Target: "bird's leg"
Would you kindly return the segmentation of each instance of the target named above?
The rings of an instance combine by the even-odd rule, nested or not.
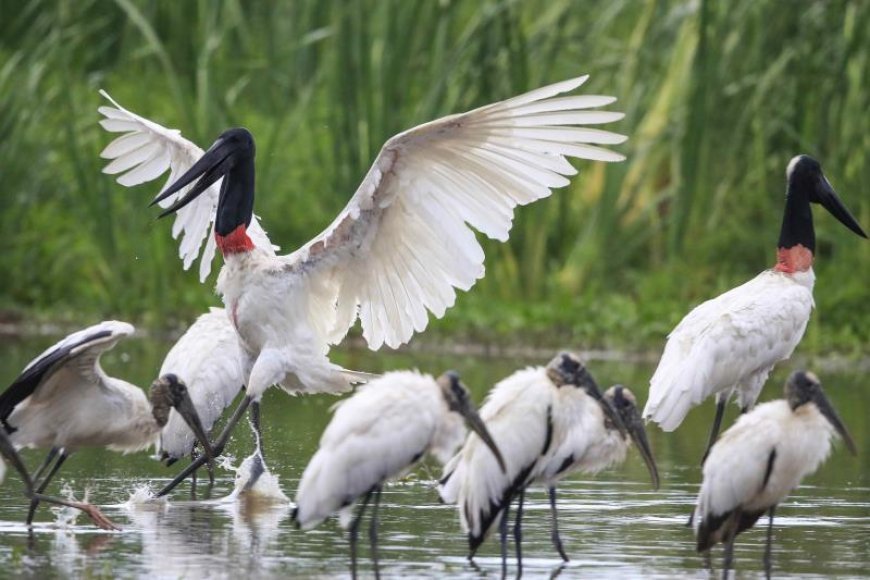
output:
[[[194,500],[196,499],[197,477],[197,473],[195,470],[191,475],[191,499]],[[197,457],[196,449],[195,451],[196,444],[195,442],[190,454],[190,458],[191,464]]]
[[[769,520],[767,534],[767,541],[764,556],[764,564],[765,574],[767,578],[770,578],[772,569],[772,535],[774,514],[776,506],[774,505],[769,509],[768,514]]]
[[[221,455],[236,425],[245,412],[253,400],[250,396],[245,396],[237,407],[218,439],[213,445],[213,457],[217,457]],[[203,454],[198,457],[186,468],[159,492],[156,497],[161,497],[167,494],[201,466],[207,463],[208,459],[207,454]]]
[[[248,419],[255,436],[255,440],[257,452],[259,454],[260,458],[264,460],[262,441],[262,433],[260,416],[260,403],[255,401],[251,403]]]
[[[374,493],[372,515],[370,520],[369,537],[371,548],[375,575],[376,579],[380,577],[379,570],[378,537],[378,512],[382,489],[382,485],[375,486]]]
[[[723,580],[727,580],[732,566],[734,544],[737,531],[737,526],[741,516],[740,510],[736,509],[732,514],[729,521],[726,525],[728,530],[725,536],[725,541],[723,561],[723,572],[722,576]]]
[[[507,529],[509,516],[510,502],[509,500],[505,506],[499,526],[501,555],[502,573],[502,578],[506,578],[507,572]]]
[[[32,481],[37,481],[41,478],[43,473],[53,461],[62,448],[52,447],[47,455],[45,460],[37,470],[36,473],[31,476]]]
[[[56,461],[48,473],[35,490],[32,496],[26,521],[26,525],[30,527],[34,518],[36,510],[39,504],[41,495],[45,490],[56,473],[68,457],[65,451],[61,451],[58,456]]]
[[[570,560],[565,553],[559,532],[558,525],[556,499],[556,491],[555,487],[549,487],[548,492],[552,517],[552,522],[551,539],[555,548],[565,563]]]
[[[701,461],[701,465],[703,465],[708,455],[718,436],[719,430],[720,430],[728,398],[728,396],[721,393],[716,395],[716,412],[709,438],[704,454]]]
[[[522,521],[525,487],[519,491],[518,500],[518,505],[514,525],[514,537],[516,554],[518,570],[517,577],[522,576]]]
[[[354,579],[357,577],[357,548],[359,527],[361,519],[368,504],[374,489],[374,488],[365,494],[356,515],[351,524],[349,530],[349,535],[351,555],[351,574]]]

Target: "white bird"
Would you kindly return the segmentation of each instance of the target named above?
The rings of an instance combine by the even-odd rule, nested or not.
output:
[[[777,362],[789,358],[804,334],[814,303],[812,293],[815,278],[812,267],[815,248],[815,237],[810,203],[819,203],[847,227],[860,236],[867,236],[836,194],[817,161],[805,155],[792,158],[788,166],[786,201],[775,266],[746,283],[698,306],[689,313],[670,334],[658,366],[650,382],[650,392],[642,417],[657,422],[664,431],[673,431],[679,426],[690,409],[712,395],[716,395],[717,411],[707,448],[715,441],[727,401],[733,396],[744,413],[754,405],[769,374]]]
[[[10,440],[3,429],[0,429],[0,453],[19,473],[25,485],[25,496],[32,501],[41,501],[78,509],[90,517],[94,524],[105,530],[114,530],[118,529],[110,520],[103,515],[97,506],[84,502],[77,502],[60,498],[48,496],[37,492],[31,476]],[[0,458],[0,484],[3,480],[6,470],[4,461]]]
[[[342,528],[350,527],[351,571],[356,576],[356,544],[360,520],[369,502],[373,503],[370,532],[373,557],[377,570],[377,512],[383,486],[386,482],[402,477],[428,454],[445,463],[466,436],[464,422],[478,435],[468,437],[482,442],[495,463],[505,466],[501,455],[476,411],[466,388],[454,372],[446,372],[437,379],[415,371],[393,371],[384,375],[359,388],[353,396],[337,404],[333,418],[324,432],[318,449],[306,468],[299,483],[293,519],[305,531],[312,528],[337,511]],[[361,497],[361,504],[354,518],[353,509]]]
[[[630,393],[622,387],[609,390],[605,399],[591,375],[576,355],[561,352],[545,367],[526,368],[497,383],[481,409],[481,417],[505,458],[506,472],[498,470],[491,458],[483,454],[477,441],[471,437],[446,467],[439,491],[444,502],[458,504],[461,526],[468,536],[471,558],[498,521],[500,529],[503,574],[506,570],[507,523],[510,505],[516,496],[519,504],[514,531],[519,564],[521,568],[521,517],[525,489],[534,482],[542,483],[550,490],[553,512],[553,541],[561,556],[566,559],[557,532],[554,487],[560,479],[575,470],[594,472],[624,459],[630,436],[637,444],[657,485],[658,477],[645,435]],[[628,433],[623,417],[628,420]]]
[[[83,447],[102,447],[126,453],[141,450],[155,444],[173,407],[182,415],[196,434],[209,457],[211,450],[207,437],[184,384],[171,374],[155,379],[148,398],[141,389],[123,380],[108,376],[100,366],[99,357],[124,337],[134,333],[133,325],[117,321],[106,321],[67,336],[29,363],[18,378],[0,395],[0,424],[15,448],[50,448],[48,457],[33,479],[37,480],[45,469],[52,466],[35,491],[40,495],[69,455]],[[31,524],[38,502],[39,497],[32,502],[26,524]]]
[[[623,143],[625,136],[579,126],[617,121],[623,114],[589,109],[614,103],[613,97],[585,95],[558,97],[583,85],[586,76],[543,88],[462,114],[450,116],[401,133],[387,142],[347,206],[326,230],[291,255],[277,256],[253,217],[255,145],[247,129],[228,129],[205,153],[173,132],[115,106],[101,108],[106,130],[125,133],[101,153],[113,161],[103,171],[124,174],[119,179],[125,186],[148,181],[171,169],[169,183],[155,201],[166,208],[161,215],[180,212],[173,227],[175,235],[184,234],[181,253],[189,266],[213,224],[214,243],[223,253],[224,265],[216,286],[245,347],[255,359],[236,418],[271,385],[278,384],[291,392],[341,392],[363,376],[347,372],[328,360],[329,346],[340,342],[358,317],[369,348],[398,347],[427,326],[430,312],[440,318],[455,301],[456,289],[468,290],[484,274],[482,249],[469,225],[493,239],[507,240],[515,207],[549,196],[552,188],[565,186],[577,171],[566,161],[569,157],[620,162],[624,157],[596,145]],[[201,276],[208,274],[212,248],[207,245],[200,267]]]
[[[854,442],[824,393],[817,377],[812,372],[794,372],[785,385],[786,398],[765,403],[740,417],[713,446],[703,467],[703,480],[693,516],[698,552],[708,552],[717,542],[725,543],[723,577],[727,578],[731,565],[735,536],[752,527],[765,512],[769,514],[765,566],[769,574],[774,510],[803,479],[817,469],[830,453],[832,436],[839,434],[852,454],[856,454]]]

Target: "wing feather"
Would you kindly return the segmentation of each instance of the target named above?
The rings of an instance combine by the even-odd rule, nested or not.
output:
[[[556,96],[580,87],[586,80],[585,76],[548,86],[463,114],[446,117],[401,133],[386,143],[352,199],[330,226],[303,248],[285,258],[285,270],[313,277],[322,276],[337,283],[334,325],[323,338],[331,344],[341,340],[358,316],[361,320],[364,336],[372,350],[384,344],[395,348],[426,327],[429,312],[439,318],[455,301],[457,289],[468,290],[483,274],[483,251],[471,227],[500,242],[508,238],[515,207],[549,196],[553,188],[564,187],[576,172],[567,157],[618,162],[625,157],[599,146],[622,143],[626,137],[607,131],[582,127],[620,120],[622,113],[586,110],[614,103],[614,97],[591,95]]]
[[[99,91],[114,106],[102,106],[97,110],[105,117],[99,122],[105,130],[112,133],[124,133],[104,148],[100,156],[110,161],[102,172],[116,176],[119,184],[130,187],[155,180],[169,170],[169,177],[161,191],[189,169],[203,155],[203,150],[183,137],[178,130],[169,129],[124,109],[105,92]],[[177,212],[172,231],[173,238],[180,239],[179,254],[185,269],[189,269],[198,258],[200,259],[199,274],[200,281],[205,281],[209,276],[215,253],[213,237],[213,222],[219,196],[221,180],[219,180],[194,201]],[[248,229],[248,234],[255,245],[274,255],[277,247],[272,245],[255,215]],[[161,207],[167,207],[186,194],[187,187],[159,203]],[[204,240],[207,244],[200,257]]]

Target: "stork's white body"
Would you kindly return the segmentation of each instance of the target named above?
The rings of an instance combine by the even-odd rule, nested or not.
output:
[[[769,374],[777,362],[789,358],[804,334],[814,303],[812,293],[815,276],[811,268],[806,271],[790,273],[768,270],[746,283],[700,305],[690,312],[670,334],[659,364],[650,382],[649,396],[642,417],[657,422],[664,431],[672,431],[679,426],[690,409],[712,395],[729,396],[736,395],[737,402],[743,409],[754,405]]]
[[[165,356],[159,375],[173,373],[186,383],[190,395],[205,429],[210,430],[223,412],[232,402],[247,381],[254,359],[241,345],[239,337],[223,309],[211,308],[209,312],[200,316]],[[172,408],[167,424],[161,432],[158,451],[166,453],[169,457],[180,458],[191,454],[196,440],[195,435],[179,413]]]
[[[548,377],[544,367],[535,367],[518,371],[495,385],[480,410],[480,416],[505,459],[506,471],[501,470],[496,460],[479,438],[469,437],[459,453],[447,464],[439,491],[443,502],[459,504],[460,521],[463,531],[476,538],[484,538],[498,521],[498,515],[506,506],[502,504],[515,483],[518,489],[524,487],[538,477],[552,451],[560,447],[564,441],[565,431],[556,431],[554,421],[559,414],[558,406],[559,390]]]
[[[108,376],[99,365],[99,357],[124,337],[134,333],[134,327],[124,322],[107,321],[70,335],[47,350],[28,365],[25,371],[45,357],[60,349],[73,345],[79,345],[58,363],[36,387],[32,394],[15,407],[6,422],[16,430],[8,436],[16,447],[63,448],[68,454],[84,447],[104,447],[125,453],[141,450],[155,443],[160,433],[160,427],[153,416],[151,404],[141,389],[125,381]],[[82,343],[83,338],[107,331],[108,336]]]
[[[621,143],[625,136],[579,126],[609,123],[622,118],[621,113],[588,109],[609,105],[615,98],[590,95],[557,97],[581,86],[586,76],[546,87],[463,114],[446,117],[404,132],[388,140],[349,203],[326,230],[294,253],[279,258],[254,217],[247,228],[255,250],[228,254],[217,287],[245,347],[257,358],[247,385],[249,394],[258,398],[269,385],[280,384],[292,392],[337,392],[348,388],[355,377],[328,361],[329,346],[340,342],[359,317],[369,348],[397,347],[428,326],[429,313],[440,318],[455,301],[457,289],[469,290],[484,273],[482,249],[469,225],[494,239],[507,240],[515,207],[549,196],[552,188],[565,186],[576,172],[567,157],[619,162],[625,157],[598,146]],[[123,174],[117,180],[127,186],[154,180],[170,168],[169,186],[202,156],[203,151],[174,132],[112,104],[116,107],[102,107],[103,125],[109,131],[126,133],[103,150],[103,156],[113,160],[104,171]],[[180,251],[187,268],[195,260],[204,239],[209,238],[200,265],[200,279],[207,278],[214,253],[213,222],[221,185],[217,182],[179,212],[172,233],[184,236]],[[160,202],[165,208],[185,194],[184,188]]]
[[[814,404],[804,405],[793,411],[786,400],[777,400],[759,405],[752,411],[739,417],[736,423],[722,435],[712,448],[703,467],[703,480],[693,520],[696,531],[707,518],[719,518],[738,509],[743,513],[759,515],[781,502],[799,484],[803,477],[814,472],[829,455],[835,430]],[[721,537],[715,536],[712,543],[723,541]],[[768,475],[768,462],[772,463]]]
[[[555,487],[560,480],[577,471],[589,474],[595,474],[611,466],[624,461],[630,444],[630,438],[615,428],[608,428],[601,405],[580,388],[565,387],[558,390],[558,396],[553,414],[553,424],[554,440],[561,442],[541,461],[535,482],[543,484],[546,488]]]
[[[412,371],[398,371],[388,373],[359,388],[353,396],[336,405],[334,416],[321,438],[319,448],[304,471],[296,497],[296,520],[303,529],[310,529],[335,512],[339,512],[342,527],[349,525],[356,500],[374,487],[402,476],[428,453],[444,463],[461,443],[465,434],[465,427],[461,416],[449,410],[439,385],[431,376]]]

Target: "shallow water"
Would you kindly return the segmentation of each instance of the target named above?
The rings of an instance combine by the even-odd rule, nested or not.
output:
[[[145,453],[126,456],[100,450],[85,450],[71,457],[49,491],[58,495],[64,485],[102,506],[104,513],[124,529],[110,534],[93,528],[84,516],[73,520],[63,511],[40,507],[32,535],[23,524],[27,510],[17,474],[10,472],[0,491],[0,577],[52,577],[203,578],[348,576],[348,545],[335,520],[305,534],[292,527],[290,503],[260,500],[234,493],[234,470],[220,470],[210,495],[201,481],[196,501],[191,499],[189,483],[182,484],[168,501],[142,502],[144,485],[156,490],[183,466],[163,467]],[[560,527],[571,562],[563,566],[549,542],[550,519],[546,494],[539,488],[527,493],[524,523],[524,574],[529,577],[707,577],[686,522],[701,478],[698,465],[712,413],[712,403],[693,411],[677,433],[665,434],[653,427],[648,431],[662,478],[661,490],[652,490],[642,461],[633,451],[624,465],[593,478],[578,476],[565,480],[559,490]],[[826,464],[778,508],[774,531],[774,575],[798,577],[870,577],[870,435],[865,418],[870,407],[870,390],[861,371],[824,372],[820,361],[801,361],[782,364],[766,387],[763,399],[778,397],[786,374],[797,367],[816,368],[860,449],[854,458],[839,444]],[[434,483],[441,471],[435,464],[426,464],[405,480],[385,488],[380,515],[380,570],[383,576],[475,578],[500,575],[499,546],[491,539],[481,548],[473,566],[468,563],[455,509],[438,503]],[[275,390],[264,397],[263,416],[266,460],[284,494],[291,498],[306,462],[315,449],[335,398],[326,396],[291,398]],[[489,386],[518,367],[543,361],[413,353],[387,354],[337,350],[336,359],[347,367],[375,372],[412,366],[435,374],[449,367],[459,370],[479,401]],[[130,340],[103,357],[107,372],[147,386],[170,344],[154,340]],[[652,364],[593,361],[588,365],[603,386],[618,382],[633,388],[642,401]],[[7,385],[27,362],[56,339],[47,337],[2,343],[0,378]],[[742,577],[761,577],[765,525],[739,536],[734,557]],[[248,428],[242,425],[227,449],[237,466],[252,449]],[[368,545],[361,540],[360,573],[372,576]],[[24,460],[35,469],[43,454],[27,450]],[[720,551],[714,551],[714,567],[719,565]]]

